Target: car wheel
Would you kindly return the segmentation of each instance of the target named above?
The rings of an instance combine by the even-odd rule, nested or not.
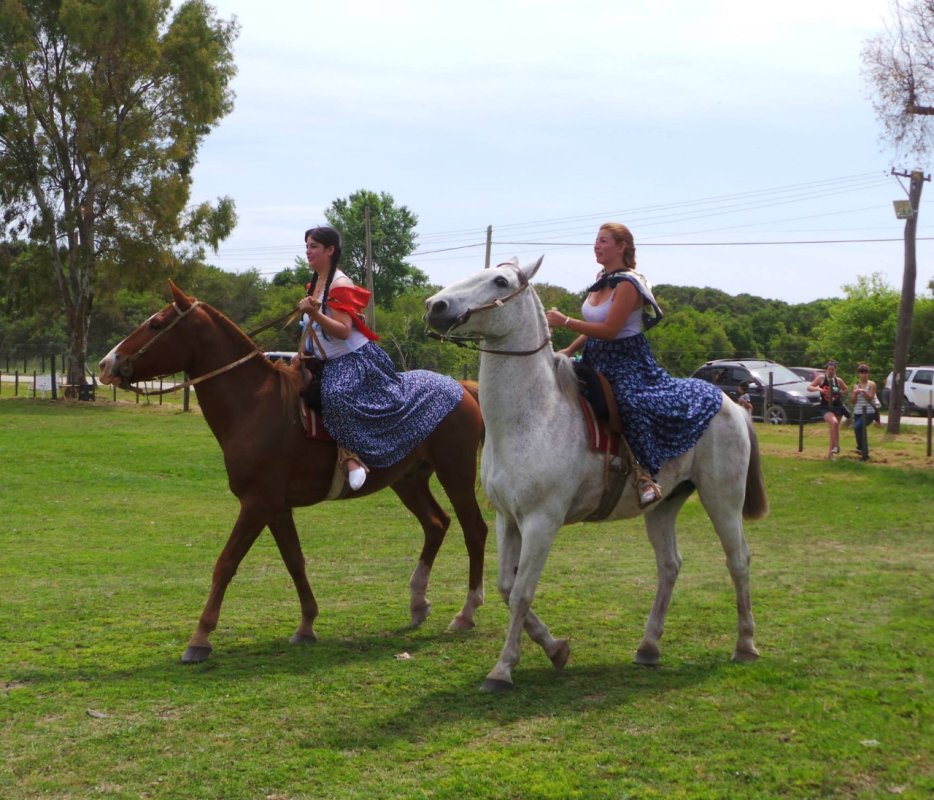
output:
[[[787,414],[783,408],[776,405],[772,405],[767,408],[764,415],[764,420],[771,424],[783,424],[787,423]]]

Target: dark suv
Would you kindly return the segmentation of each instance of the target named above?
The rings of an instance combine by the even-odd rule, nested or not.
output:
[[[766,360],[716,360],[708,362],[694,372],[692,377],[704,379],[718,386],[731,398],[737,398],[739,383],[746,382],[753,407],[752,418],[776,424],[803,421],[810,422],[822,419],[819,393],[808,391],[809,382],[778,363]],[[771,374],[771,398],[768,397]]]

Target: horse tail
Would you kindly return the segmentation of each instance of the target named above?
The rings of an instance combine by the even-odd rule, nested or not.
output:
[[[767,515],[769,507],[761,461],[757,436],[749,414],[745,414],[750,443],[750,455],[747,469],[745,498],[742,512],[744,519],[761,519]]]
[[[458,381],[466,391],[479,403],[479,385],[477,381],[467,380]]]

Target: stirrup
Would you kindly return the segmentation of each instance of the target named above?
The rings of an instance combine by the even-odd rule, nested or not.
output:
[[[648,507],[662,498],[662,492],[659,486],[655,482],[648,478],[640,479],[639,494],[639,509]]]

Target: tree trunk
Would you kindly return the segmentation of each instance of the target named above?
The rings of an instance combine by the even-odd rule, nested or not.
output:
[[[888,412],[887,432],[896,433],[900,432],[901,410],[904,395],[904,378],[910,344],[912,319],[915,300],[915,290],[917,266],[916,259],[916,233],[921,193],[925,179],[922,171],[916,170],[911,173],[909,199],[913,215],[906,221],[904,239],[904,271],[894,354],[893,375]]]

